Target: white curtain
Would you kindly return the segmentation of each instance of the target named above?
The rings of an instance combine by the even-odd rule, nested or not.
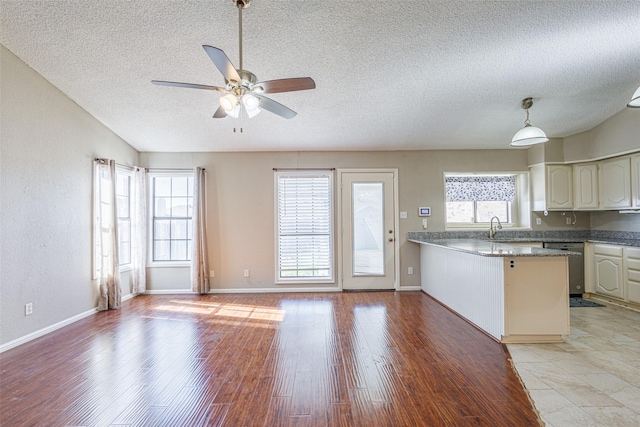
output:
[[[114,160],[96,160],[96,167],[95,186],[96,196],[95,212],[96,222],[97,256],[96,263],[99,286],[99,293],[98,310],[105,310],[119,308],[122,302],[122,295],[120,284],[118,249],[119,245],[118,236],[118,223],[116,203],[116,164]]]
[[[136,168],[133,174],[132,197],[132,217],[131,226],[132,248],[132,270],[131,275],[133,291],[134,294],[141,294],[146,292],[146,267],[147,245],[147,221],[146,198],[146,170],[142,168]]]
[[[192,227],[193,231],[192,240],[191,263],[191,287],[192,291],[202,294],[208,293],[210,289],[206,228],[206,199],[205,170],[196,166],[194,173],[194,195],[193,200]]]

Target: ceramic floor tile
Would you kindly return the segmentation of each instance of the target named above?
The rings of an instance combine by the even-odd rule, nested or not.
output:
[[[640,312],[608,305],[600,308],[572,308],[570,312],[571,324],[571,333],[563,337],[564,343],[538,345],[534,344],[518,345],[512,349],[512,345],[508,345],[515,366],[541,417],[548,427],[568,427],[609,426],[613,427],[640,426],[640,317]]]
[[[569,381],[544,380],[543,381],[568,400],[578,406],[622,406],[622,403],[584,382],[575,378]]]
[[[553,390],[538,390],[529,392],[536,407],[543,415],[543,419],[552,425],[566,427],[601,427],[607,425],[602,423],[597,419],[573,404],[561,395]]]
[[[591,363],[583,357],[583,352],[575,352],[567,355],[567,357],[562,358],[552,361],[555,365],[572,374],[595,373],[605,373],[606,371],[604,368],[595,364]]]
[[[611,397],[624,405],[638,414],[640,414],[640,387],[631,386],[616,392],[611,393]]]
[[[635,427],[640,426],[640,414],[638,414],[626,407],[590,407],[586,408],[582,408],[585,412],[605,425],[619,427]]]
[[[581,379],[600,391],[609,395],[613,393],[621,391],[632,385],[620,378],[609,373],[603,373],[601,374],[587,374],[581,375]]]

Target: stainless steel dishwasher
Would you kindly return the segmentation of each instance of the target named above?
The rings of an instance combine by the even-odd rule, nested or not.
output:
[[[579,252],[582,256],[572,256],[568,257],[569,271],[569,291],[570,295],[581,295],[584,291],[584,243],[544,243],[543,247],[548,249],[563,250],[574,252]]]

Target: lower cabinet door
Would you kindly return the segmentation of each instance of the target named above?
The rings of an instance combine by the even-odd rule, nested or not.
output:
[[[618,298],[624,298],[623,286],[622,263],[622,258],[605,256],[595,254],[595,270],[596,292],[602,294]]]

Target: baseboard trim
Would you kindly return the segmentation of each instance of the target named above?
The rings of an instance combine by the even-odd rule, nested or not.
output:
[[[209,291],[209,294],[222,294],[245,293],[299,293],[322,292],[342,292],[342,288],[334,287],[327,288],[323,287],[307,287],[285,288],[279,288],[239,288],[213,289]],[[146,290],[145,294],[152,295],[165,295],[196,294],[189,289],[169,289],[167,290]],[[396,290],[399,291],[421,291],[421,286],[407,286]]]
[[[245,293],[290,293],[313,292],[341,292],[341,289],[336,287],[328,288],[305,287],[303,288],[240,288],[218,289],[211,289],[208,294],[222,294]],[[187,294],[196,294],[190,290],[184,289],[175,289],[173,290],[147,290],[145,294],[156,295]]]
[[[98,313],[97,307],[82,313],[31,333],[0,346],[0,353],[11,349],[48,334],[82,319]],[[129,300],[138,294],[130,293],[122,297],[122,302]]]
[[[147,289],[143,294],[144,295],[168,295],[189,294],[193,294],[195,293],[190,290],[184,289],[179,289],[157,290],[151,290]]]
[[[82,319],[95,314],[98,312],[97,307],[54,324],[31,333],[0,346],[0,353],[11,349],[48,334]]]

